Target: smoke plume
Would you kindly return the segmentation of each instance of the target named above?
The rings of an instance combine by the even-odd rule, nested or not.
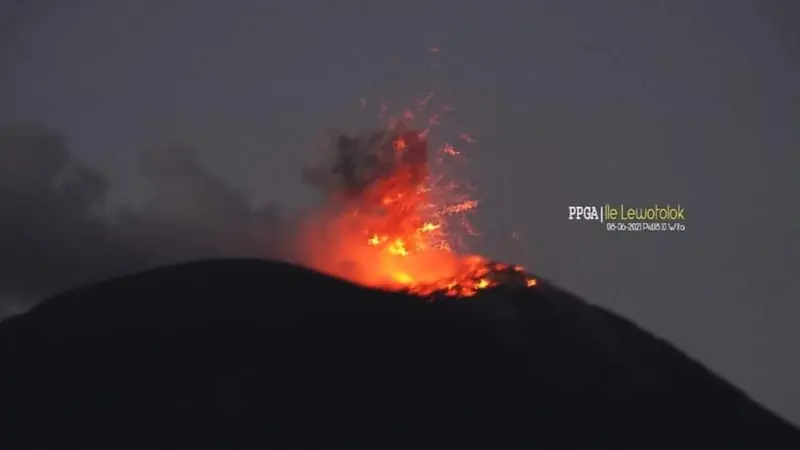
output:
[[[278,211],[273,207],[251,208],[244,194],[231,187],[198,164],[189,148],[177,146],[144,152],[139,159],[140,173],[152,186],[153,194],[143,206],[119,211],[110,210],[106,197],[112,185],[107,177],[73,158],[65,141],[59,134],[43,127],[29,124],[7,124],[0,127],[0,317],[23,309],[44,296],[78,285],[155,266],[199,258],[224,257],[276,257],[282,254],[281,244],[287,230]]]

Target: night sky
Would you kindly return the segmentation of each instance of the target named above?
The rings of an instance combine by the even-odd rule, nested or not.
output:
[[[396,110],[434,92],[434,104],[456,107],[432,138],[456,142],[471,161],[463,173],[472,180],[483,203],[475,222],[483,234],[475,250],[525,267],[592,301],[622,314],[680,347],[794,423],[800,423],[800,360],[798,354],[800,307],[798,201],[800,185],[800,15],[793,1],[545,1],[509,2],[408,0],[401,2],[370,1],[142,0],[135,2],[99,0],[17,0],[0,5],[0,123],[29,122],[62,133],[72,159],[101,174],[108,187],[105,209],[148,207],[151,215],[185,208],[184,222],[245,216],[246,206],[226,210],[227,205],[278,205],[285,213],[301,209],[314,199],[299,173],[329,133],[375,127],[381,102]],[[13,251],[0,251],[0,278],[4,314],[20,310],[34,298],[33,289],[16,281],[26,277],[53,289],[69,287],[69,278],[45,279],[74,248],[40,243],[38,230],[23,239],[14,238]],[[685,233],[610,233],[597,223],[568,221],[568,205],[680,203],[687,216]],[[47,207],[8,199],[0,199],[1,234],[48,228],[48,240],[61,239],[52,230],[72,230],[90,242],[82,221],[34,223]],[[39,192],[23,171],[0,148],[0,173],[31,192]],[[194,157],[172,151],[143,176],[141,153],[176,146],[194,149]],[[102,258],[125,259],[105,251],[82,254],[81,264],[113,267]],[[172,180],[180,179],[193,186],[193,195],[163,194]],[[259,249],[243,238],[228,253],[244,248],[258,256]],[[201,248],[181,255],[214,256],[218,249]],[[456,138],[464,131],[476,140],[472,146]],[[148,202],[155,191],[162,192],[161,202]],[[227,221],[216,234],[234,229]]]

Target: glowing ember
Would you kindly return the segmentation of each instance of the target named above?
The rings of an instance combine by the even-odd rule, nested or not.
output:
[[[315,269],[368,286],[404,291],[424,296],[442,295],[462,297],[472,296],[479,290],[502,284],[535,286],[535,280],[525,276],[522,267],[495,263],[476,255],[460,256],[454,252],[451,243],[453,230],[449,223],[455,218],[471,232],[465,215],[477,208],[478,202],[458,194],[458,184],[444,181],[443,175],[431,173],[427,136],[431,128],[418,133],[398,122],[387,131],[382,131],[360,138],[341,136],[336,140],[336,157],[333,165],[306,172],[307,179],[330,194],[324,212],[307,223],[303,235],[305,261]],[[447,144],[435,154],[437,163],[460,154],[452,145]],[[418,113],[424,109],[430,100],[430,95],[418,103]],[[415,113],[406,109],[401,115],[410,121]],[[463,141],[474,142],[465,132],[460,137]],[[437,115],[428,121],[431,127],[439,120]],[[382,105],[380,115],[385,114],[386,107]]]

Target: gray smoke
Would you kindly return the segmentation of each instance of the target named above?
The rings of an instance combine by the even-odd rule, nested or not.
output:
[[[198,164],[190,148],[175,146],[142,153],[139,163],[140,172],[152,185],[153,195],[142,207],[110,212],[106,198],[111,185],[107,177],[73,158],[64,139],[57,133],[39,126],[27,124],[0,125],[0,317],[23,310],[45,296],[78,285],[165,264],[200,258],[225,257],[281,257],[283,237],[289,230],[275,207],[251,208],[244,194],[228,185]]]
[[[342,134],[332,141],[329,149],[333,156],[332,160],[325,161],[320,165],[304,170],[303,175],[306,182],[328,194],[333,193],[343,194],[351,198],[358,198],[375,182],[407,169],[410,176],[410,183],[421,183],[427,174],[428,156],[428,144],[421,135],[401,122],[397,122],[389,129],[376,131],[363,136],[351,136]]]

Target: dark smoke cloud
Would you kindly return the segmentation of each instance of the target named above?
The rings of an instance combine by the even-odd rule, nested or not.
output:
[[[320,165],[306,169],[303,173],[304,180],[326,194],[337,193],[352,198],[359,198],[374,183],[406,169],[411,177],[409,184],[421,183],[427,174],[428,145],[426,140],[418,133],[399,121],[389,129],[376,131],[364,136],[351,136],[344,134],[339,135],[331,142],[328,148],[333,155],[332,160],[324,162]]]
[[[59,134],[42,127],[28,124],[0,125],[0,317],[32,304],[42,297],[73,286],[159,265],[200,258],[221,257],[280,257],[286,251],[281,247],[289,230],[275,207],[251,208],[244,194],[228,185],[198,164],[188,147],[174,146],[142,153],[139,163],[141,173],[152,185],[153,196],[143,206],[122,211],[110,211],[105,198],[112,184],[105,176],[73,159],[65,141]]]

